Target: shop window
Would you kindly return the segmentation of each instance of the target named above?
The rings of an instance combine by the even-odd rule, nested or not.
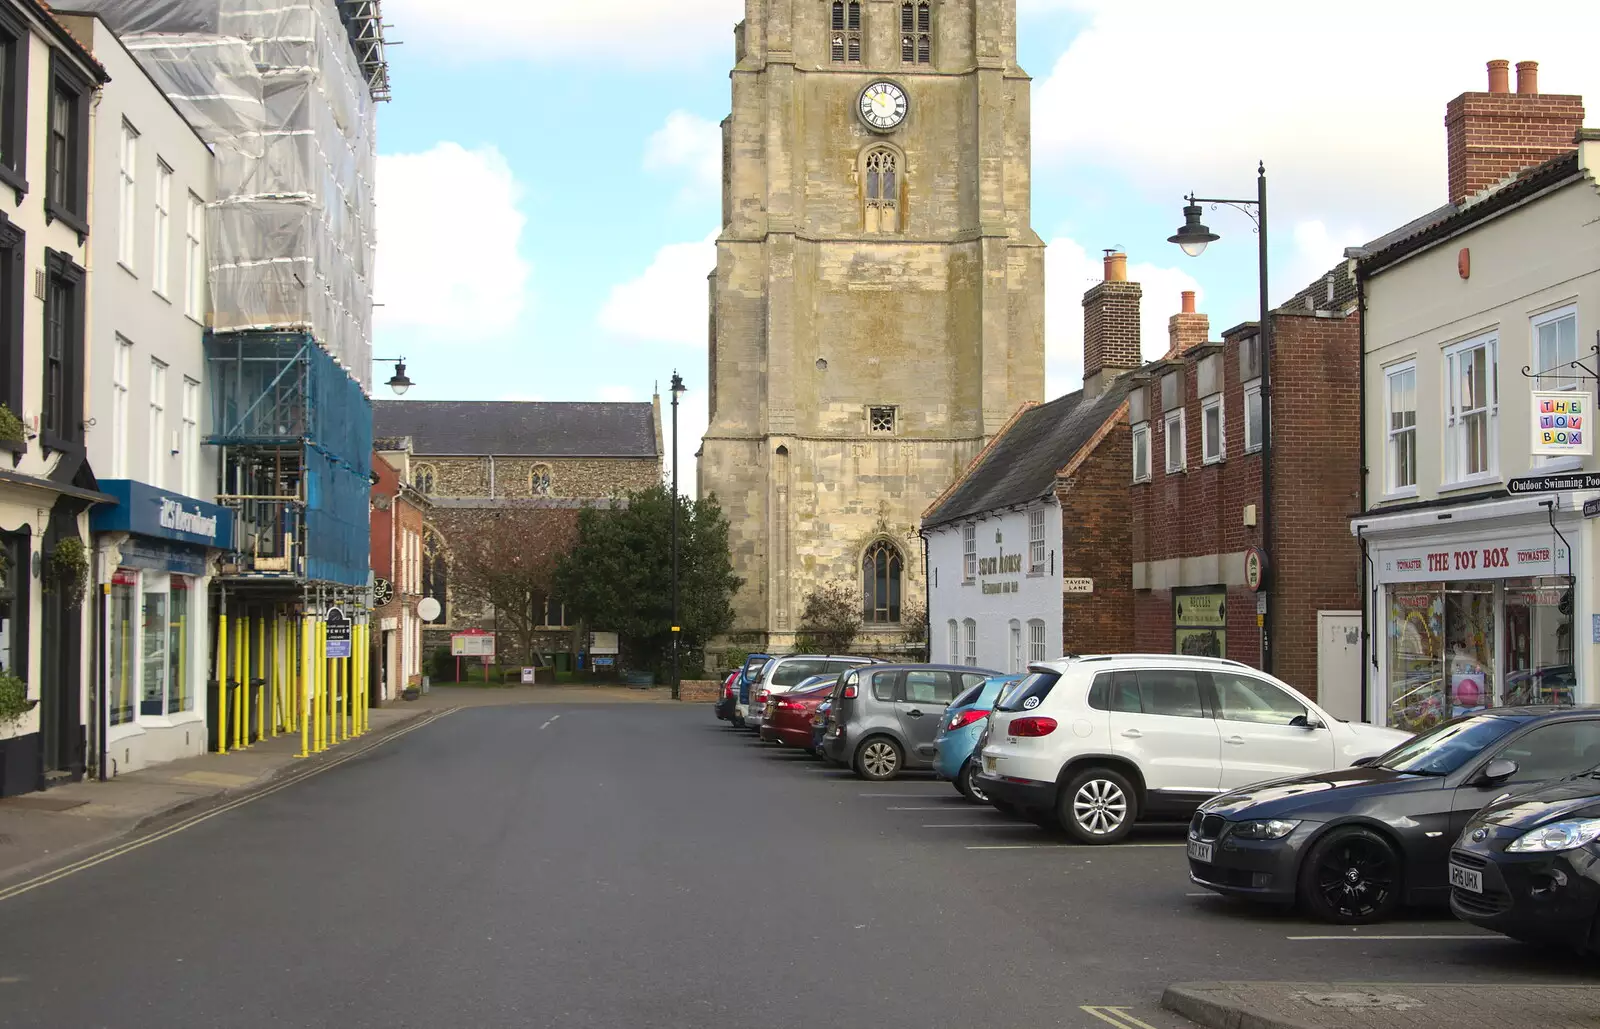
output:
[[[170,613],[167,676],[167,714],[173,714],[192,711],[194,707],[194,693],[192,689],[188,656],[191,605],[189,580],[181,576],[172,576],[170,587]]]
[[[108,630],[109,644],[109,685],[108,714],[109,724],[114,726],[131,723],[134,716],[133,692],[134,688],[136,649],[134,613],[138,579],[137,573],[119,570],[114,575],[110,593],[110,609]]]
[[[1169,412],[1164,416],[1165,468],[1169,474],[1181,472],[1186,469],[1186,436],[1185,411],[1181,408]]]
[[[1179,592],[1174,595],[1174,653],[1208,657],[1226,657],[1226,637],[1227,601],[1225,588],[1219,588]]]
[[[1415,492],[1417,483],[1416,452],[1416,368],[1414,362],[1386,370],[1387,435],[1387,493]]]
[[[1224,415],[1222,394],[1218,394],[1207,398],[1202,403],[1202,422],[1203,464],[1211,464],[1221,462],[1225,456]]]
[[[1417,732],[1459,715],[1478,711],[1498,703],[1496,687],[1495,590],[1492,582],[1453,582],[1446,584],[1408,584],[1391,587],[1386,631],[1388,650],[1388,701],[1386,722],[1397,728]]]
[[[1567,579],[1549,577],[1506,580],[1504,599],[1505,669],[1505,703],[1512,705],[1539,704],[1571,704],[1575,702],[1576,680],[1573,658],[1572,613],[1572,592]]]
[[[1447,381],[1445,434],[1448,484],[1464,484],[1493,479],[1495,475],[1498,407],[1497,378],[1497,339],[1491,335],[1468,341],[1446,350]]]
[[[1029,573],[1035,575],[1044,574],[1046,561],[1046,512],[1042,506],[1031,509],[1029,514],[1030,544],[1030,552]]]
[[[164,590],[150,589],[147,583],[142,596],[141,645],[141,693],[139,713],[144,716],[165,714],[165,702],[169,648],[169,594]]]

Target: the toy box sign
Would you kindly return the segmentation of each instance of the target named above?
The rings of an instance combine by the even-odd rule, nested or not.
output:
[[[1592,399],[1589,394],[1575,391],[1534,391],[1532,395],[1533,423],[1533,440],[1532,453],[1538,455],[1591,455],[1593,451],[1589,421]]]

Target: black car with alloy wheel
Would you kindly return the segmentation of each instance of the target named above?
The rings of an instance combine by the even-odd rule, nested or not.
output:
[[[1447,871],[1451,846],[1475,813],[1520,787],[1569,776],[1600,764],[1600,707],[1525,707],[1492,709],[1446,722],[1357,767],[1271,781],[1224,794],[1203,804],[1190,821],[1187,849],[1191,881],[1219,894],[1301,906],[1326,921],[1353,924],[1381,921],[1403,904],[1445,904],[1451,894]]]
[[[1465,826],[1450,855],[1451,910],[1461,920],[1532,944],[1564,946],[1585,955],[1600,952],[1600,771],[1592,771],[1516,793],[1483,809]]]

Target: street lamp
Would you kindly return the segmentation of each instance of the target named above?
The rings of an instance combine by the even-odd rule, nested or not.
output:
[[[680,686],[679,673],[679,643],[681,632],[679,621],[679,554],[678,537],[679,503],[678,420],[679,395],[687,390],[682,379],[675,369],[670,381],[672,416],[672,524],[671,537],[672,559],[672,696],[674,700],[678,699]]]
[[[412,381],[406,374],[405,358],[403,356],[398,358],[373,358],[373,363],[395,361],[395,373],[386,383],[396,395],[404,395],[412,385]]]
[[[1242,212],[1254,222],[1258,241],[1259,334],[1261,353],[1262,503],[1261,510],[1262,551],[1266,559],[1260,587],[1265,599],[1269,601],[1273,576],[1271,518],[1272,505],[1271,420],[1271,378],[1273,339],[1268,297],[1268,232],[1267,181],[1263,161],[1258,166],[1258,195],[1254,201],[1195,197],[1192,193],[1185,198],[1184,223],[1168,241],[1176,244],[1190,257],[1199,257],[1209,244],[1221,238],[1201,222],[1202,205],[1228,206]],[[1272,604],[1265,603],[1262,615],[1262,671],[1272,671]]]

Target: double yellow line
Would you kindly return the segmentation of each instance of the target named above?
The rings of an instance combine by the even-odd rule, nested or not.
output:
[[[1118,1006],[1082,1005],[1081,1010],[1118,1029],[1155,1029],[1157,1028],[1129,1014],[1127,1007]]]
[[[458,708],[448,708],[425,716],[388,734],[366,746],[314,767],[291,775],[269,786],[185,820],[170,827],[118,845],[31,879],[0,889],[0,903],[93,867],[177,834],[203,822],[290,787],[361,756],[407,734],[418,730],[454,712]]]

